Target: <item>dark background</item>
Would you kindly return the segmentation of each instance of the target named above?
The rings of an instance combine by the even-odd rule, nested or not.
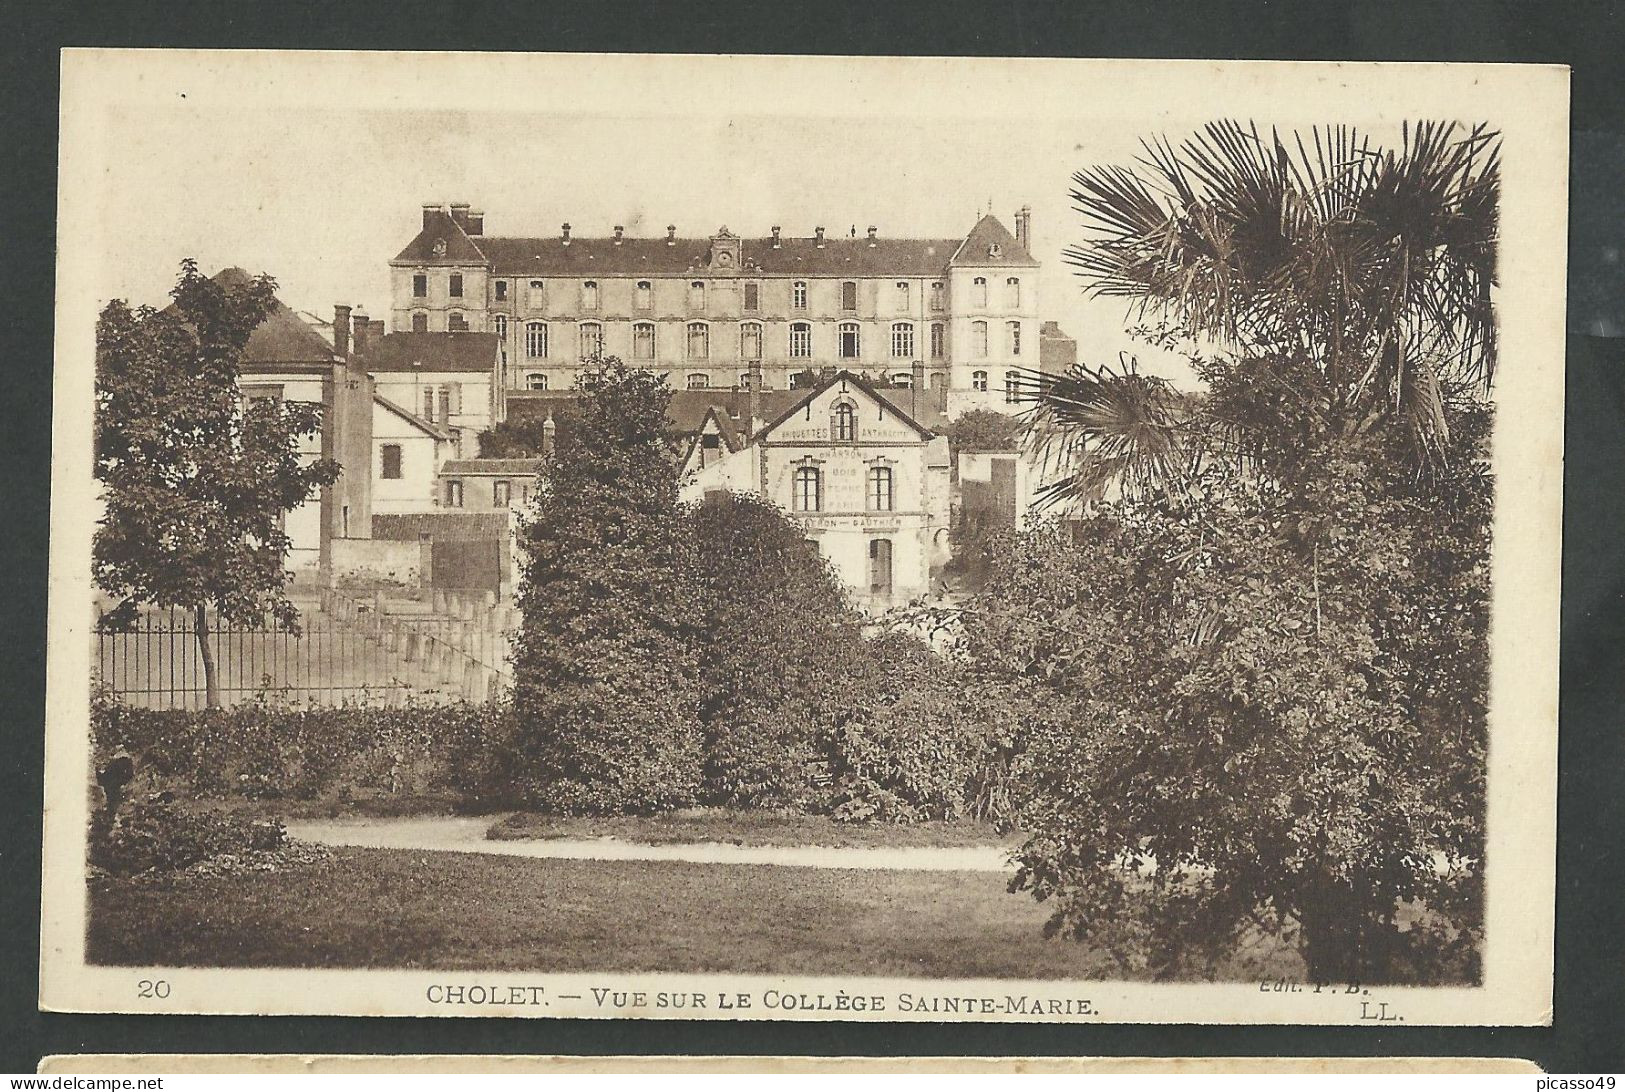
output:
[[[1260,0],[1171,4],[1148,0],[975,6],[957,3],[655,7],[465,3],[332,5],[16,4],[6,18],[0,81],[5,242],[0,254],[0,287],[10,315],[0,326],[0,508],[8,526],[0,541],[0,766],[12,804],[0,818],[0,929],[6,970],[0,1004],[0,1071],[31,1072],[42,1054],[72,1052],[720,1053],[1018,1055],[1481,1055],[1525,1057],[1558,1072],[1625,1071],[1621,846],[1625,759],[1618,714],[1625,704],[1625,293],[1619,256],[1625,244],[1624,19],[1616,3],[1386,0],[1286,4]],[[48,526],[58,49],[64,46],[721,52],[1532,62],[1572,65],[1572,177],[1555,1025],[1551,1028],[1494,1029],[772,1024],[454,1019],[244,1018],[41,1014],[36,1009],[46,567]]]

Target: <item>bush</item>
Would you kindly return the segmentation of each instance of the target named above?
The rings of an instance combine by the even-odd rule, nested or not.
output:
[[[91,863],[111,873],[124,875],[150,871],[174,871],[219,855],[278,849],[286,843],[286,831],[279,821],[252,821],[214,812],[189,811],[172,801],[150,800],[125,805],[110,824],[93,824]]]

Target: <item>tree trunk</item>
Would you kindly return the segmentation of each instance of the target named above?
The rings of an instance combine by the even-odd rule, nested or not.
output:
[[[198,645],[204,672],[206,699],[206,706],[212,709],[220,706],[215,663],[209,640],[209,632],[205,605],[200,604],[194,608],[194,632]]]

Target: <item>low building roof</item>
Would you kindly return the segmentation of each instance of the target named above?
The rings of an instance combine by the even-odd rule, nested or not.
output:
[[[326,369],[337,360],[332,346],[297,312],[288,307],[279,299],[274,298],[270,313],[250,335],[240,361],[240,371],[247,373],[267,373],[315,365]],[[241,267],[227,267],[210,278],[225,287],[245,287],[253,278]]]
[[[538,458],[476,458],[449,460],[442,463],[439,473],[443,476],[504,475],[539,475],[545,460]]]

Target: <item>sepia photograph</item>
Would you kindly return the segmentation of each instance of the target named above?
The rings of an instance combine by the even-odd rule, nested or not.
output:
[[[64,57],[42,1005],[65,1010],[772,1019],[1510,1024],[1550,1022],[1567,84],[1562,69],[1514,66],[68,50]]]

